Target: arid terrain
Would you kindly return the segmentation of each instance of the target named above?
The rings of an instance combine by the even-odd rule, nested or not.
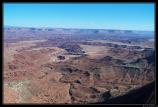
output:
[[[150,32],[122,30],[87,29],[66,29],[36,28],[14,27],[4,27],[3,44],[3,97],[4,95],[3,102],[8,104],[12,103],[41,104],[81,104],[108,103],[112,102],[111,99],[119,99],[119,97],[127,94],[134,90],[141,90],[142,93],[145,86],[155,81],[155,58],[154,33]],[[140,100],[144,98],[150,101],[150,95],[154,96],[153,93],[148,93],[147,98],[139,95]],[[132,103],[144,103],[144,102],[129,102]],[[137,97],[137,94],[129,94],[131,95]],[[146,102],[149,103],[155,103],[153,102]]]

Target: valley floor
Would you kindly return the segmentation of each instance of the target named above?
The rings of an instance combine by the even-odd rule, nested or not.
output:
[[[125,94],[131,90],[139,88],[154,80],[154,63],[149,63],[146,57],[142,57],[144,53],[143,49],[131,50],[127,48],[117,48],[105,46],[99,46],[99,45],[79,43],[78,45],[70,45],[63,48],[59,46],[54,45],[50,46],[43,46],[41,45],[47,43],[47,40],[42,40],[22,41],[14,43],[4,43],[3,64],[4,69],[3,73],[3,77],[4,81],[3,88],[4,103],[29,103],[70,104],[86,104],[99,102],[106,101],[109,99]]]

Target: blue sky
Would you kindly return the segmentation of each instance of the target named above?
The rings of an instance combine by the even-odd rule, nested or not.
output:
[[[154,4],[150,3],[150,4],[145,3],[143,4],[137,3],[139,4],[120,4],[122,3],[116,4],[85,4],[54,4],[20,4],[6,3],[2,5],[4,6],[3,10],[3,15],[4,25],[20,26],[31,27],[42,27],[63,28],[81,28],[102,29],[113,29],[134,30],[147,30],[154,31]]]

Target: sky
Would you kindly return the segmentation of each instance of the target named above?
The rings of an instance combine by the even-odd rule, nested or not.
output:
[[[75,3],[69,4],[68,3],[62,4],[57,3],[51,4],[45,4],[47,3],[40,4],[30,3],[26,4],[14,3],[4,3],[3,6],[3,24],[6,25],[24,27],[41,27],[62,28],[78,28],[99,29],[111,29],[132,30],[139,30],[154,31],[154,20],[155,16],[154,8],[155,10],[154,4],[150,3],[142,3],[132,4],[124,3],[112,4],[108,3],[104,4],[95,3],[87,4],[89,3],[83,4],[84,3],[76,4]]]

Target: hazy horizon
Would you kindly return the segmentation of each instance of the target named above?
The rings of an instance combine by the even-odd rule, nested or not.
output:
[[[8,27],[16,27],[29,28],[34,28],[41,29],[39,28],[44,28],[48,29],[46,28],[51,29],[86,29],[84,30],[88,29],[92,30],[90,29],[97,30],[117,30],[130,31],[134,31],[147,32],[154,32],[156,31],[148,30],[138,30],[124,29],[110,29],[106,28],[108,29],[105,29],[101,28],[103,29],[99,28],[101,29],[97,28],[74,28],[62,27],[58,28],[60,27],[38,27],[24,26],[20,26],[6,25],[2,25],[5,27],[3,28]]]

